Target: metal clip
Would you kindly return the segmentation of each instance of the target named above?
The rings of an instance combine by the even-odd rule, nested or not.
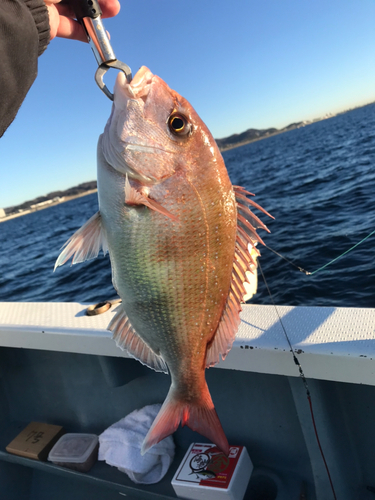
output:
[[[130,83],[132,79],[132,75],[131,70],[128,65],[116,59],[116,60],[101,64],[97,70],[95,74],[95,80],[98,86],[109,99],[113,101],[115,96],[110,92],[108,88],[104,83],[103,78],[106,72],[111,68],[117,69],[123,72],[127,79],[128,83]]]
[[[99,67],[98,68],[95,75],[95,80],[99,87],[108,98],[113,101],[114,97],[105,84],[103,80],[104,74],[111,68],[118,69],[124,73],[129,83],[132,79],[132,75],[130,67],[117,59],[111,46],[108,36],[101,19],[101,16],[96,14],[96,18],[88,17],[81,17],[81,22],[83,25],[89,42]],[[97,7],[96,11],[100,12],[99,8]]]

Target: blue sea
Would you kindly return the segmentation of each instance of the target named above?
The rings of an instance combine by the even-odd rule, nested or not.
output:
[[[262,215],[272,234],[260,232],[267,245],[299,266],[311,272],[320,268],[347,250],[375,230],[375,103],[319,122],[228,151],[223,154],[233,184],[239,185],[256,194],[255,200],[275,217],[274,222]],[[53,272],[54,263],[63,244],[98,208],[96,193],[0,224],[0,301],[78,301],[94,303],[116,297],[112,284],[109,258],[102,256],[92,261],[70,267],[66,265]],[[261,248],[261,265],[275,303],[281,305],[375,307],[374,235],[347,255],[312,276],[305,275],[266,248]],[[271,304],[271,299],[260,275],[259,289],[252,303]]]

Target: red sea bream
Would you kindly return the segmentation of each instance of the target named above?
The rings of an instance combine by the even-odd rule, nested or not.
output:
[[[74,264],[96,257],[101,249],[109,252],[112,269],[113,284],[122,301],[109,327],[117,344],[138,360],[157,371],[170,372],[171,386],[168,395],[143,444],[142,453],[177,429],[180,423],[204,435],[227,453],[228,443],[214,407],[205,378],[205,368],[217,364],[230,350],[240,322],[239,313],[256,265],[252,255],[256,254],[255,243],[261,240],[255,229],[267,227],[249,210],[248,205],[261,208],[249,198],[250,193],[231,184],[223,159],[212,135],[189,103],[146,67],[142,67],[129,85],[121,72],[115,86],[112,112],[98,145],[98,184],[99,212],[71,237],[56,262],[57,267],[72,258]]]

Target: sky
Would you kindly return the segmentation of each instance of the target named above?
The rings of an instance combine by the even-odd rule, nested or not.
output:
[[[371,0],[233,0],[120,0],[122,8],[119,16],[102,21],[111,35],[111,42],[117,58],[130,66],[134,74],[144,64],[190,102],[217,139],[252,128],[283,127],[293,122],[312,119],[375,101],[375,3]],[[96,144],[110,113],[112,103],[99,89],[94,80],[97,64],[88,44],[69,40],[54,39],[39,60],[38,76],[13,123],[0,140],[0,207],[9,207],[56,190],[61,190],[96,178]],[[112,89],[116,71],[110,70],[104,79],[108,87]]]

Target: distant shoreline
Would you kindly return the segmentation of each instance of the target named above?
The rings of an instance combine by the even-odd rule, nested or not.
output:
[[[2,218],[0,218],[0,223],[9,220],[33,213],[38,212],[63,203],[85,196],[92,194],[98,191],[96,190],[98,189],[91,189],[93,190],[88,190],[87,192],[76,194],[78,195],[65,196],[63,200],[55,202],[53,202],[45,206],[41,206],[40,208],[34,209],[28,209],[21,212],[9,215]]]
[[[240,143],[231,145],[221,148],[219,148],[221,153],[230,150],[238,148],[251,143],[261,141],[259,140],[264,140],[269,138],[289,131],[294,130],[297,128],[303,128],[301,127],[294,127],[296,128],[284,129],[280,130],[276,132],[268,134],[269,135],[259,137],[245,141],[244,141]],[[309,124],[304,125],[308,127]]]
[[[362,105],[339,112],[335,113],[329,113],[325,116],[316,118],[312,120],[297,122],[295,124],[291,124],[281,129],[278,129],[273,132],[268,132],[269,128],[264,130],[265,134],[261,135],[258,137],[253,137],[240,142],[236,142],[228,144],[229,145],[220,146],[220,143],[229,139],[231,139],[235,141],[237,136],[244,134],[244,132],[240,134],[234,134],[225,138],[221,139],[215,139],[218,145],[221,152],[223,152],[255,142],[264,139],[271,137],[300,128],[304,128],[308,126],[325,120],[330,119],[343,114],[371,105],[375,104],[375,102],[370,102]],[[245,133],[250,131],[263,132],[262,130],[248,129]]]
[[[348,110],[342,113],[332,114],[319,118],[309,121],[299,122],[294,125],[290,125],[282,129],[279,129],[273,132],[268,133],[264,135],[246,140],[241,142],[232,144],[225,146],[219,147],[221,153],[223,152],[237,148],[248,144],[262,140],[294,130],[307,127],[310,125],[326,120],[333,118],[339,115],[353,110]]]

